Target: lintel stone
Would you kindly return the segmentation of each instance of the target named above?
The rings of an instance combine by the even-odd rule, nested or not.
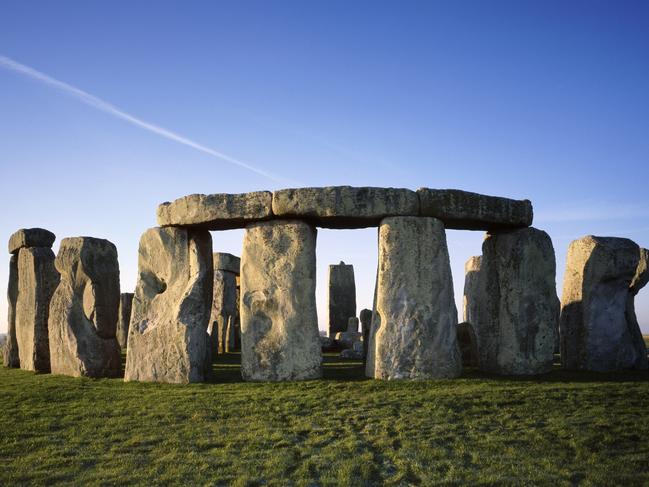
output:
[[[42,247],[51,248],[55,240],[55,234],[45,229],[39,228],[30,228],[28,229],[20,229],[10,236],[8,245],[9,253],[14,254],[21,248],[34,247]]]

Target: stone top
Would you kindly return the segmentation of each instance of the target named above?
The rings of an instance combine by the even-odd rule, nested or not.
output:
[[[215,252],[213,255],[213,267],[215,271],[219,270],[226,271],[239,275],[240,273],[240,258],[232,254]]]
[[[162,226],[184,226],[215,230],[243,228],[249,224],[274,218],[303,220],[319,227],[338,229],[376,227],[383,218],[394,216],[425,216],[438,218],[450,229],[486,230],[490,231],[526,227],[532,224],[533,212],[530,200],[516,200],[451,189],[439,189],[421,188],[415,192],[409,189],[399,188],[333,186],[283,189],[273,192],[263,191],[240,194],[189,195],[160,205],[157,212],[158,224]]]
[[[20,229],[10,236],[8,245],[9,253],[14,254],[21,248],[32,247],[42,247],[51,248],[56,238],[53,232],[40,228],[30,228],[28,229]]]

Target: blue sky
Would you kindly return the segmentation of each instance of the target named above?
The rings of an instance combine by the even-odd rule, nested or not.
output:
[[[20,227],[42,226],[62,237],[84,235],[108,238],[119,247],[122,289],[131,292],[135,286],[138,236],[154,223],[158,203],[191,193],[241,192],[299,185],[360,185],[455,188],[533,200],[536,226],[551,234],[557,255],[557,280],[560,293],[568,242],[588,234],[628,237],[649,248],[649,1],[446,2],[40,2],[4,0],[0,6],[0,54],[93,95],[128,114],[254,167],[256,172],[148,130],[81,101],[78,96],[0,66],[0,242]],[[318,285],[319,321],[324,329],[327,265],[342,260],[355,265],[359,308],[370,307],[376,262],[376,229],[349,231],[321,230],[318,237]],[[457,303],[461,304],[464,260],[479,254],[483,233],[449,231],[448,235]],[[213,233],[215,249],[241,254],[242,231]],[[649,292],[645,288],[636,300],[643,331],[649,332]],[[6,290],[9,255],[0,267],[0,287]],[[6,301],[0,300],[0,331],[6,330]]]

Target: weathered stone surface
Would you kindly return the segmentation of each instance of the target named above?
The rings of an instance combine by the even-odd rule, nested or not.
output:
[[[55,262],[56,268],[61,275],[61,279],[51,299],[48,324],[49,332],[51,371],[55,374],[95,377],[112,377],[121,375],[121,362],[120,349],[115,336],[119,301],[119,271],[116,247],[107,240],[88,237],[63,238]]]
[[[371,329],[372,314],[372,310],[366,309],[360,310],[360,317],[363,348],[363,357],[365,358],[367,355],[367,346],[369,341],[369,337]]]
[[[336,333],[335,338],[338,345],[341,349],[348,349],[353,348],[354,343],[362,341],[362,334],[358,332],[348,331],[346,332],[340,332]]]
[[[19,352],[21,369],[43,372],[50,372],[50,354],[48,328],[48,322],[50,301],[59,281],[60,276],[54,266],[55,256],[52,250],[46,247],[31,247],[20,249],[18,253],[18,296],[16,308],[16,336]]]
[[[356,292],[353,265],[347,265],[342,261],[337,265],[329,265],[328,287],[329,335],[333,337],[336,333],[347,331],[349,317],[356,317]]]
[[[387,216],[412,215],[417,215],[419,210],[419,201],[416,193],[410,189],[363,187],[336,186],[332,187],[317,187],[279,190],[273,193],[272,204],[273,214],[279,217],[295,217],[308,220],[318,226],[326,228],[364,228],[378,225],[381,219]]]
[[[382,220],[379,230],[379,263],[376,302],[369,343],[366,370],[367,376],[382,379],[425,379],[459,377],[462,368],[456,333],[457,315],[454,301],[452,280],[444,227],[441,221],[433,218],[411,217],[393,217]]]
[[[462,358],[462,364],[466,367],[477,367],[479,363],[476,335],[471,324],[466,322],[458,323],[457,330],[458,341]]]
[[[348,320],[347,332],[351,332],[358,333],[359,325],[359,320],[358,318],[354,316],[355,317],[350,317]]]
[[[348,348],[350,349],[345,349],[341,351],[340,356],[340,358],[347,359],[359,360],[363,358],[363,352],[357,350],[353,348]]]
[[[548,372],[552,367],[557,322],[559,314],[559,301],[556,295],[556,267],[554,251],[550,237],[543,231],[533,228],[525,228],[511,231],[488,234],[482,246],[483,253],[477,278],[484,281],[474,288],[476,295],[468,295],[469,302],[475,304],[477,317],[473,316],[473,310],[468,315],[477,337],[480,369],[490,372],[509,375],[530,375]]]
[[[209,232],[175,227],[150,228],[141,237],[139,247],[138,270],[139,276],[133,301],[129,333],[125,380],[177,383],[201,382],[205,379],[210,367],[210,350],[207,329],[211,310],[213,279],[212,242]]]
[[[264,381],[277,381],[321,378],[321,353],[315,297],[316,268],[315,263],[316,228],[303,222],[278,220],[249,225],[245,232],[241,265],[241,308],[242,376],[245,380]]]
[[[531,226],[533,218],[532,203],[528,200],[515,200],[506,198],[490,196],[454,189],[437,189],[421,188],[417,190],[420,203],[420,215],[434,217],[443,221],[446,228],[451,229],[486,230],[490,231],[500,229]]]
[[[134,295],[133,293],[121,293],[119,306],[117,328],[116,336],[119,344],[122,350],[127,348],[128,337],[133,299]]]
[[[39,228],[31,228],[27,229],[21,229],[11,235],[8,246],[9,250],[9,253],[16,253],[20,248],[35,247],[40,247],[51,248],[55,240],[55,235],[51,232],[45,229]]]
[[[571,242],[568,252],[562,299],[560,329],[562,365],[567,369],[605,372],[626,369],[644,369],[648,367],[646,350],[633,309],[633,297],[646,282],[646,254],[631,240],[622,238],[587,236]]]
[[[478,298],[483,297],[485,292],[484,287],[484,279],[482,279],[483,274],[480,273],[482,256],[472,256],[465,264],[465,279],[463,305],[463,321],[470,323],[476,323],[478,319]]]
[[[228,253],[217,252],[213,254],[214,270],[227,271],[235,274],[236,275],[240,275],[240,258]]]
[[[16,368],[20,367],[19,353],[16,335],[16,307],[18,295],[18,255],[11,255],[10,260],[7,297],[8,303],[8,326],[6,342],[2,348],[3,358],[3,365],[6,367]]]
[[[248,223],[269,219],[272,215],[271,205],[272,193],[265,191],[238,194],[193,194],[159,205],[157,212],[157,223],[162,226],[188,226],[211,230],[221,230],[245,227]]]
[[[231,335],[230,340],[228,340],[228,325],[231,318],[238,319],[237,293],[236,274],[227,271],[217,270],[215,264],[213,288],[213,298],[209,332],[211,340],[212,354],[230,352],[234,347],[234,341],[235,337]]]

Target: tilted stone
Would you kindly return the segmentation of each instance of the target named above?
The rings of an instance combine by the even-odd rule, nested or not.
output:
[[[343,332],[347,331],[349,317],[356,317],[356,294],[354,272],[353,265],[347,265],[342,261],[337,265],[329,265],[328,284],[328,316],[329,336],[333,337],[339,332]]]
[[[46,247],[31,247],[20,249],[18,253],[18,296],[16,308],[16,335],[20,358],[20,367],[25,370],[44,372],[50,372],[50,353],[48,329],[49,306],[53,294],[59,282],[60,276],[54,265],[55,256],[52,250]]]
[[[533,228],[515,230],[488,234],[482,245],[483,252],[477,278],[480,284],[474,288],[476,295],[468,294],[469,307],[475,306],[475,317],[472,311],[469,316],[477,338],[480,369],[490,372],[508,375],[530,375],[548,372],[552,367],[556,332],[559,313],[559,301],[556,294],[556,265],[554,251],[550,237],[543,231]]]
[[[419,210],[419,203],[417,195],[414,191],[407,189],[367,187],[333,186],[335,187],[324,187],[289,189],[278,190],[273,193],[272,204],[273,213],[278,217],[293,217],[309,220],[318,226],[326,228],[364,228],[378,225],[381,219],[387,216],[412,215],[417,215]]]
[[[231,317],[238,318],[237,291],[236,274],[226,271],[217,269],[217,264],[215,260],[214,269],[213,296],[209,330],[211,344],[212,356],[214,357],[216,353],[223,353],[231,351],[234,347],[235,336],[231,336],[230,339],[233,343],[229,343],[227,334],[229,321]]]
[[[500,197],[490,196],[454,189],[437,189],[421,188],[417,190],[420,203],[420,215],[433,217],[443,220],[446,229],[490,230],[531,226],[533,218],[532,203],[528,200],[516,200]]]
[[[277,220],[253,224],[246,228],[241,261],[241,339],[242,343],[241,368],[242,376],[245,380],[262,381],[277,381],[321,378],[321,354],[315,296],[316,272],[315,258],[316,240],[316,228],[303,222]]]
[[[265,191],[238,194],[195,194],[183,197],[171,202],[166,202],[159,205],[157,212],[157,223],[162,226],[190,226],[210,230],[222,230],[238,228],[242,228],[249,223],[269,219],[272,215],[271,207],[272,193]]]
[[[139,243],[138,278],[132,307],[125,377],[125,381],[147,381],[177,383],[199,382],[204,380],[209,372],[210,362],[209,339],[207,331],[212,301],[213,278],[212,241],[208,231],[171,227],[148,229],[142,236]]]
[[[648,280],[645,269],[647,254],[632,241],[624,238],[587,236],[571,242],[568,252],[562,299],[560,330],[562,365],[568,369],[588,370],[603,372],[625,369],[644,369],[648,367],[646,348],[635,315],[633,297]]]
[[[240,272],[240,258],[228,253],[217,252],[213,254],[214,270],[228,271],[239,276]]]
[[[37,247],[42,247],[51,248],[55,240],[55,235],[51,232],[45,229],[39,228],[31,228],[27,229],[21,229],[11,235],[8,246],[9,250],[9,253],[16,253],[20,248]]]
[[[441,221],[433,218],[417,217],[392,217],[383,220],[379,228],[379,266],[375,309],[367,354],[366,375],[379,379],[429,379],[458,377],[462,368],[456,333],[457,318],[449,258],[444,227]]]
[[[75,237],[62,240],[55,262],[56,268],[62,277],[51,299],[48,324],[49,332],[51,371],[55,374],[95,377],[114,377],[121,375],[121,363],[120,348],[116,338],[116,328],[119,303],[119,271],[116,248],[109,240],[87,237]]]
[[[122,350],[126,350],[130,323],[132,304],[134,293],[120,293],[120,300],[116,336],[119,344]]]
[[[18,294],[18,256],[14,254],[10,258],[7,298],[8,304],[8,326],[6,342],[2,348],[3,358],[3,364],[5,367],[18,368],[20,364],[18,346],[16,335],[16,309]]]

